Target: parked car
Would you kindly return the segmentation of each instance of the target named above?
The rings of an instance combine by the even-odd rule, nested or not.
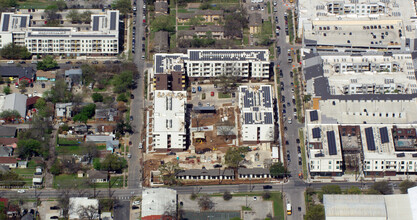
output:
[[[211,95],[212,96],[214,96],[214,92],[212,90]]]
[[[14,61],[12,60],[8,61],[7,60],[7,64],[14,64]]]
[[[220,164],[216,164],[212,167],[217,168],[221,168],[223,166]]]
[[[297,148],[298,153],[301,153],[301,147],[299,145]]]
[[[196,91],[195,87],[192,87],[192,93],[196,93]]]
[[[272,186],[270,185],[265,185],[264,184],[263,189],[272,189]]]
[[[199,92],[203,90],[202,89],[201,86],[198,86],[197,88]]]

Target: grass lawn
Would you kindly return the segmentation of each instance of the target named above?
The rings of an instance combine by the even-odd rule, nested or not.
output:
[[[194,11],[190,11],[184,8],[178,8],[178,13],[194,13]]]
[[[219,92],[218,94],[218,98],[222,99],[223,98],[231,98],[231,94],[227,93]]]
[[[267,2],[268,14],[271,14],[271,6],[269,1]]]
[[[60,154],[68,154],[72,155],[73,154],[78,154],[76,155],[82,154],[82,149],[79,145],[75,145],[73,146],[57,146],[56,149],[59,155]]]
[[[18,3],[20,8],[29,9],[29,8],[34,9],[43,9],[52,4],[50,3],[52,2],[45,0],[29,0],[25,1],[19,1]]]
[[[70,139],[63,138],[59,138],[58,140],[58,144],[67,145],[77,145],[81,143],[81,141],[80,140]]]
[[[20,175],[25,175],[23,176],[29,175],[33,176],[35,172],[35,168],[29,168],[23,169],[15,168],[17,169],[12,169],[13,172]]]
[[[252,209],[250,207],[242,206],[242,211],[252,211]]]
[[[303,178],[306,179],[307,179],[307,165],[305,148],[304,143],[303,129],[301,127],[299,130],[299,135],[301,151],[302,156],[303,168]]]
[[[239,0],[211,0],[208,2],[213,3],[239,3]]]
[[[116,177],[111,177],[111,187],[114,188],[118,188],[123,187],[123,176],[118,176]],[[96,188],[108,188],[109,183],[96,183]],[[125,184],[127,185],[127,177],[125,180]]]
[[[58,188],[65,185],[72,184],[76,184],[81,187],[83,188],[87,188],[86,181],[88,179],[84,178],[78,178],[76,174],[70,174],[72,175],[64,174],[60,174],[62,175],[54,176],[53,182],[53,186],[54,188]]]
[[[178,30],[189,30],[191,26],[187,25],[178,25]]]
[[[171,33],[170,36],[170,49],[175,49],[177,47],[176,44],[177,42],[176,35],[175,33]]]
[[[264,23],[262,25],[261,34],[264,35],[271,35],[272,33],[272,25],[271,21],[264,21]]]

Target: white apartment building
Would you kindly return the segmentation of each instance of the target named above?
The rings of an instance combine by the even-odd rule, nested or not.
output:
[[[90,55],[117,55],[119,51],[119,11],[115,10],[108,10],[104,11],[98,10],[89,10],[93,13],[91,16],[91,25],[76,25],[66,22],[64,27],[44,27],[41,21],[38,20],[39,13],[35,14],[31,20],[32,13],[2,13],[1,18],[0,41],[0,49],[11,42],[20,45],[25,45],[32,54],[48,54],[73,56]]]
[[[209,50],[190,49],[186,54],[154,54],[154,73],[162,73],[172,71],[179,71],[184,70],[191,80],[197,80],[200,78],[210,78],[225,75],[232,75],[247,78],[249,77],[266,79],[270,77],[270,71],[269,50],[265,49],[259,49],[253,50],[249,49],[229,50]]]
[[[350,163],[357,158],[358,172],[362,172],[366,175],[378,175],[417,174],[417,137],[416,133],[417,111],[417,99],[410,100],[388,100],[374,101],[368,100],[364,101],[342,100],[323,100],[319,101],[319,110],[306,110],[306,118],[305,133],[309,168],[312,175],[341,175],[343,171],[341,168],[342,164]],[[335,150],[333,155],[325,151],[325,147],[334,140]],[[334,138],[329,138],[329,131],[334,131]],[[337,166],[339,167],[330,167],[330,163]],[[334,168],[339,168],[340,170],[331,170]],[[333,150],[329,147],[329,152]]]
[[[342,1],[326,0],[307,0],[302,0],[298,2],[299,19],[298,28],[299,37],[303,37],[305,47],[317,47],[318,50],[327,51],[356,51],[381,50],[405,50],[409,51],[414,50],[415,26],[416,13],[415,8],[414,1],[373,1],[359,0],[354,2],[346,0]]]
[[[270,142],[274,141],[275,129],[273,106],[272,95],[272,87],[269,85],[258,85],[254,86],[239,86],[239,104],[241,113],[240,117],[241,123],[241,134],[243,142],[247,143],[251,143]]]
[[[155,90],[154,103],[153,126],[152,132],[153,140],[153,151],[183,151],[186,147],[186,124],[185,120],[186,108],[186,91]]]

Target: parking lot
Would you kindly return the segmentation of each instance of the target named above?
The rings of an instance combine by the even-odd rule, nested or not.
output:
[[[225,104],[237,105],[237,95],[235,92],[235,97],[233,98],[231,94],[229,98],[219,98],[219,93],[222,93],[217,89],[219,88],[215,88],[213,84],[204,84],[200,85],[193,85],[192,88],[192,98],[190,103],[194,106],[214,106],[217,108],[221,107]]]

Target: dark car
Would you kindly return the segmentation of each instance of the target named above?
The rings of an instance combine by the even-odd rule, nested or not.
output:
[[[300,157],[298,162],[300,166],[301,164],[302,166],[302,159]]]
[[[293,73],[294,72],[290,71],[290,77],[293,77]]]
[[[282,113],[285,114],[286,112],[285,108],[284,110],[283,108]]]
[[[221,168],[223,166],[220,164],[216,164],[212,167],[217,168]]]
[[[176,153],[174,152],[168,152],[167,155],[176,155]]]
[[[287,105],[283,104],[283,108],[286,108],[286,106]]]
[[[281,52],[281,47],[277,46],[277,53],[280,54]]]
[[[22,64],[26,64],[26,62],[25,61],[21,61],[18,63]]]
[[[287,131],[287,127],[285,125],[284,130]]]
[[[112,62],[108,60],[106,61],[104,61],[103,64],[110,64]]]
[[[272,186],[270,185],[265,185],[264,184],[263,189],[272,189]]]
[[[289,141],[284,142],[287,144],[285,145],[289,145]]]
[[[281,99],[282,102],[285,102],[285,96],[282,96]]]
[[[134,99],[134,95],[132,94],[130,95],[131,99]]]
[[[300,139],[297,138],[296,141],[297,145],[298,144],[300,143]]]
[[[130,121],[133,121],[133,116],[130,116]]]
[[[82,64],[82,62],[81,61],[77,61],[76,64]]]
[[[298,153],[301,153],[301,147],[299,146],[297,147]]]
[[[66,64],[71,64],[72,62],[71,61],[67,61]]]
[[[298,211],[301,211],[301,207],[298,207]]]

